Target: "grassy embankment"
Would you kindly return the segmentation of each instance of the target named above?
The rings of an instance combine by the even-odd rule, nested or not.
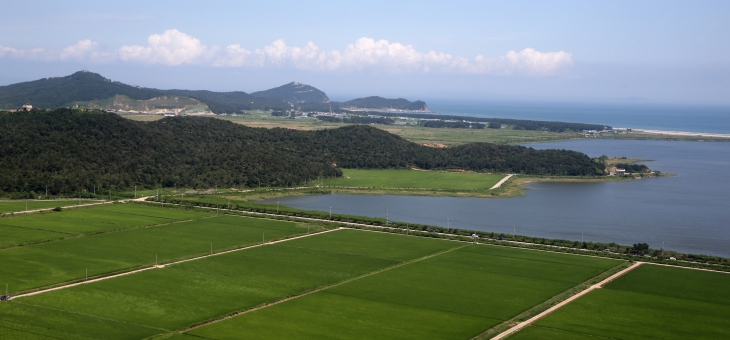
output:
[[[574,301],[527,328],[510,337],[510,339],[583,339],[587,338],[628,339],[725,339],[730,338],[730,328],[727,317],[730,313],[730,293],[727,289],[730,284],[730,274],[648,265],[642,265],[619,279]]]

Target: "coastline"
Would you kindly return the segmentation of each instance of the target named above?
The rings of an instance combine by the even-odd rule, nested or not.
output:
[[[673,131],[656,130],[642,129],[631,129],[633,131],[650,134],[661,135],[675,136],[690,137],[697,137],[720,138],[730,138],[730,134],[709,133],[697,132]]]

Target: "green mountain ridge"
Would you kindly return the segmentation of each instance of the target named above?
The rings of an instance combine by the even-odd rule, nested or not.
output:
[[[223,92],[175,89],[165,90],[132,86],[108,79],[96,73],[84,71],[79,71],[68,76],[41,79],[32,81],[0,86],[0,109],[8,110],[17,109],[26,104],[39,108],[52,109],[71,106],[75,104],[96,102],[89,106],[95,108],[111,103],[116,96],[125,96],[133,100],[145,100],[172,95],[191,98],[201,102],[211,111],[218,114],[239,112],[243,110],[286,110],[293,109],[327,111],[333,110],[340,111],[343,106],[382,109],[426,106],[422,101],[410,102],[404,99],[388,99],[377,97],[367,97],[343,103],[331,102],[324,92],[312,86],[295,82],[271,89],[249,94],[241,91]],[[132,107],[140,105],[131,104],[125,106]]]

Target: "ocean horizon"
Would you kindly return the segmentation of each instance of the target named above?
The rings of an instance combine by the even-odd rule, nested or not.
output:
[[[600,124],[611,126],[615,128],[625,128],[685,132],[725,134],[730,134],[730,106],[708,105],[628,103],[617,104],[580,102],[572,103],[565,102],[507,101],[443,100],[431,100],[427,102],[430,111],[448,115],[459,115],[495,118],[503,118],[581,123]]]

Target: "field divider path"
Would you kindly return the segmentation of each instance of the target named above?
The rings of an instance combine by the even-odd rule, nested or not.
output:
[[[516,325],[490,339],[495,340],[503,339],[529,325],[546,316],[577,299],[589,293],[594,290],[599,289],[608,283],[618,278],[635,269],[645,263],[641,262],[636,262],[630,266],[614,274],[600,282],[595,284],[588,288],[566,299],[533,317]]]
[[[275,301],[267,303],[241,311],[232,313],[223,317],[204,322],[175,332],[181,334],[192,330],[232,318],[279,304],[316,293],[328,289],[335,287],[364,278],[381,273],[407,265],[422,261],[434,257],[460,249],[472,245],[470,244],[465,244],[458,246],[438,252],[423,256],[419,258],[401,262],[391,266],[357,276],[335,283],[327,285],[299,294]],[[336,230],[345,229],[345,228],[334,229]]]
[[[96,282],[133,274],[150,270],[162,268],[173,265],[230,253],[254,248],[293,240],[335,231],[343,229],[344,228],[338,228],[312,233],[263,243],[260,243],[243,247],[190,258],[159,265],[153,265],[149,267],[101,277],[88,280],[31,292],[10,297],[10,300],[37,295],[49,292],[73,287]]]
[[[80,204],[75,205],[71,205],[60,207],[63,209],[77,208],[93,206],[100,205],[109,204],[113,204],[113,201],[99,201],[99,202]],[[13,212],[4,213],[7,215],[12,216],[20,214],[27,214],[48,211],[55,209],[55,207],[49,207],[51,208],[46,208],[30,210],[26,210]]]
[[[514,174],[507,174],[507,175],[493,186],[489,189],[492,190],[496,189],[498,188],[512,177],[516,175]]]

